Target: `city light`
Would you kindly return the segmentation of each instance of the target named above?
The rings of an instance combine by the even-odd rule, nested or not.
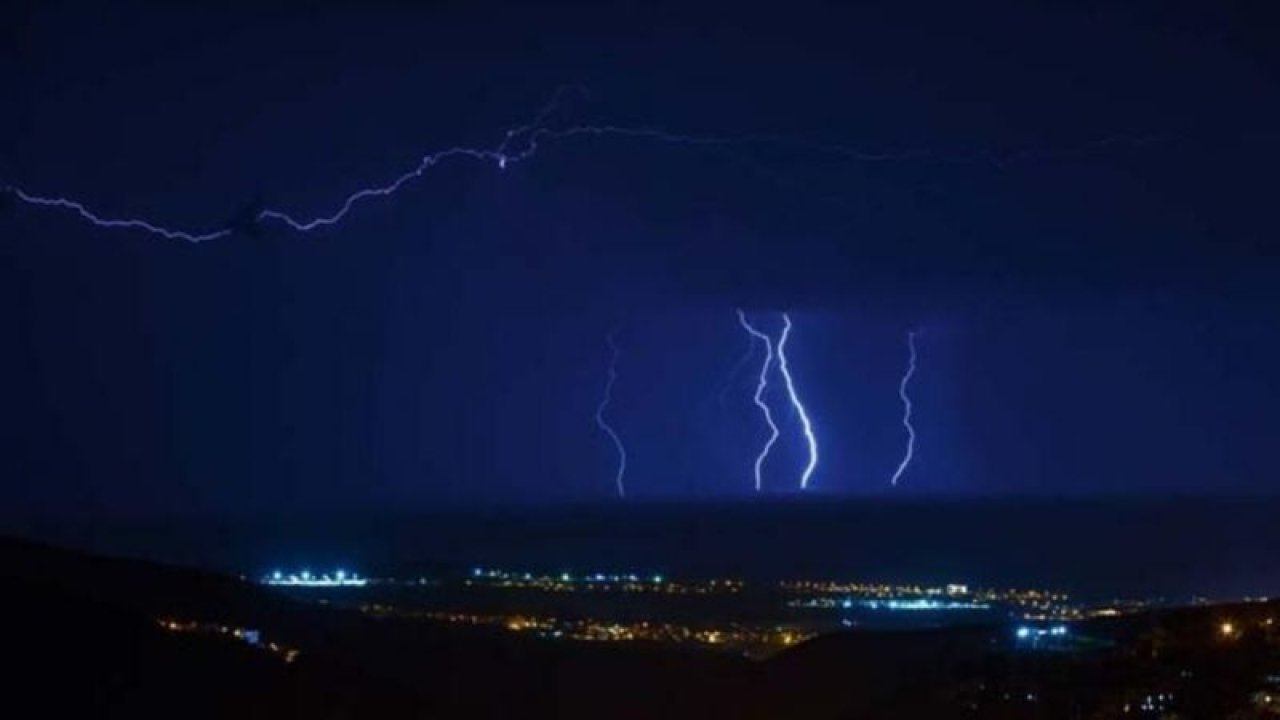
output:
[[[1044,647],[1049,648],[1061,648],[1066,646],[1069,629],[1066,625],[1059,624],[1048,626],[1040,626],[1020,625],[1015,628],[1014,634],[1020,645],[1028,645],[1034,648]]]
[[[713,579],[691,582],[675,581],[660,573],[641,574],[636,572],[618,573],[591,572],[578,574],[562,571],[554,574],[482,568],[474,568],[463,583],[469,586],[480,586],[501,589],[522,589],[561,593],[574,592],[602,592],[680,594],[713,594],[738,592],[743,584],[740,580],[726,579]]]
[[[1070,603],[1068,595],[1047,590],[975,588],[963,583],[950,583],[943,585],[898,584],[863,582],[792,580],[780,582],[778,586],[782,592],[799,596],[787,604],[792,607],[848,609],[857,603],[876,610],[931,611],[1008,609],[1025,620],[1045,621],[1078,620],[1095,613],[1094,609]],[[843,596],[852,604],[845,605],[841,600],[830,596]]]
[[[989,604],[974,602],[944,601],[924,598],[907,599],[871,600],[863,602],[864,606],[872,610],[885,609],[893,611],[928,611],[951,610],[986,610],[990,608]]]
[[[325,574],[314,576],[307,569],[295,574],[286,574],[281,571],[274,571],[268,576],[262,579],[262,583],[269,586],[290,587],[315,587],[324,588],[347,587],[362,587],[368,585],[368,580],[342,569],[337,569],[333,575]]]
[[[494,615],[401,608],[379,604],[360,605],[362,612],[375,617],[398,617],[462,625],[499,627],[509,632],[529,635],[545,639],[592,643],[653,643],[694,646],[739,653],[749,657],[765,657],[814,637],[812,631],[796,627],[767,624],[751,625],[732,623],[722,627],[688,625],[680,623],[649,620],[625,621],[612,619],[570,618],[524,614]]]
[[[156,620],[159,627],[168,632],[175,633],[230,637],[258,649],[279,656],[285,663],[292,663],[301,652],[296,649],[284,646],[276,642],[267,642],[263,640],[261,631],[257,629],[238,627],[222,623],[160,618]]]

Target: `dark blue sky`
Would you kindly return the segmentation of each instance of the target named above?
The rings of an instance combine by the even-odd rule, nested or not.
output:
[[[1280,464],[1271,448],[1280,429],[1274,199],[1280,57],[1266,31],[1272,18],[1242,5],[1006,3],[972,5],[888,3],[846,8],[593,4],[589,7],[455,4],[268,11],[237,4],[157,9],[146,4],[17,3],[0,10],[0,181],[173,225],[216,228],[256,199],[306,215],[329,210],[356,186],[397,175],[424,153],[454,144],[489,145],[544,104],[560,84],[583,84],[559,120],[654,127],[706,135],[773,134],[876,151],[923,151],[913,159],[865,163],[793,147],[696,148],[614,137],[548,143],[532,161],[504,171],[467,161],[440,167],[390,201],[363,206],[340,228],[305,236],[278,229],[195,247],[127,231],[96,229],[65,215],[9,203],[0,213],[0,304],[3,315],[0,505],[15,513],[470,505],[608,499],[614,460],[592,417],[609,359],[603,336],[616,325],[623,354],[611,415],[629,448],[634,496],[745,496],[763,428],[750,402],[751,372],[741,374],[720,406],[714,388],[747,345],[732,309],[793,312],[792,363],[824,453],[813,487],[823,493],[884,493],[903,446],[896,389],[908,328],[923,329],[916,383],[918,456],[902,493],[1280,492]],[[768,484],[792,488],[802,460],[797,426],[775,396],[784,431]]]

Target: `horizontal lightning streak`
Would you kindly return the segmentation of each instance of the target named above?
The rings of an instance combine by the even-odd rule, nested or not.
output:
[[[141,219],[112,219],[99,216],[79,202],[61,197],[46,197],[33,195],[17,187],[9,187],[14,196],[30,205],[70,210],[92,224],[104,228],[137,229],[172,240],[183,240],[194,244],[226,237],[232,233],[232,229],[228,228],[204,233],[196,233],[166,228]]]
[[[340,224],[363,201],[391,196],[441,163],[456,159],[468,159],[496,165],[500,170],[532,158],[544,140],[565,140],[584,136],[647,139],[667,144],[701,147],[730,148],[771,147],[822,154],[857,162],[885,162],[918,161],[945,163],[981,163],[999,167],[1061,155],[1077,155],[1089,149],[1121,145],[1144,146],[1167,139],[1162,137],[1115,135],[1066,149],[1025,149],[1003,154],[987,151],[950,156],[925,150],[874,153],[839,145],[816,143],[778,135],[706,136],[670,132],[650,127],[630,127],[615,125],[579,125],[557,129],[545,126],[569,90],[584,92],[579,88],[561,88],[531,122],[507,131],[500,143],[491,147],[455,146],[423,156],[414,167],[384,183],[359,189],[347,195],[334,211],[304,219],[279,209],[265,208],[257,211],[247,219],[253,226],[268,221],[278,222],[299,233],[307,233]],[[28,205],[70,211],[82,219],[100,228],[138,230],[170,240],[180,240],[195,244],[225,238],[242,229],[233,226],[205,231],[175,229],[143,218],[112,218],[91,209],[84,203],[66,197],[38,195],[15,185],[3,185],[0,189]]]
[[[531,157],[537,143],[530,136],[558,109],[566,93],[577,88],[561,88],[531,122],[508,131],[500,143],[492,148],[453,147],[423,156],[415,167],[383,184],[360,189],[347,196],[334,212],[308,219],[301,219],[281,210],[267,208],[259,211],[250,218],[255,224],[270,220],[280,222],[298,232],[308,232],[339,224],[362,200],[391,196],[412,180],[422,177],[427,171],[446,160],[464,158],[495,163],[501,169],[512,163]],[[16,186],[4,186],[5,190],[29,205],[70,210],[93,225],[104,228],[119,228],[140,230],[171,240],[181,240],[194,244],[228,237],[237,230],[233,226],[204,232],[173,229],[142,219],[121,219],[109,218],[91,210],[85,204],[67,198],[36,195]],[[530,137],[529,143],[524,151],[516,155],[508,154],[508,147],[522,137]]]

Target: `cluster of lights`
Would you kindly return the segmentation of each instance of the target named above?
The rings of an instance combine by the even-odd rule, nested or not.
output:
[[[525,589],[549,592],[633,592],[671,594],[709,594],[738,592],[744,586],[741,581],[725,579],[713,579],[691,583],[675,582],[660,574],[614,573],[589,573],[578,575],[565,572],[556,575],[509,571],[477,567],[472,569],[464,584],[468,586],[477,586],[510,589]]]
[[[1145,612],[1155,607],[1167,606],[1171,604],[1166,598],[1148,598],[1144,599],[1114,599],[1108,602],[1079,608],[1079,618],[1116,617]],[[1192,605],[1202,604],[1196,599],[1192,599]]]
[[[509,572],[501,570],[480,568],[472,568],[471,577],[476,579],[534,581],[555,580],[566,583],[641,583],[660,584],[665,581],[665,577],[659,574],[643,576],[632,573],[628,574],[608,574],[598,573],[575,576],[569,573],[562,573],[557,576],[537,575],[527,572]]]
[[[230,637],[280,657],[286,663],[292,663],[299,654],[298,650],[269,641],[264,643],[258,630],[232,626],[216,623],[162,618],[155,621],[163,630],[173,633],[196,634],[212,636]]]
[[[930,611],[943,610],[985,610],[998,605],[1017,609],[1020,616],[1031,620],[1079,619],[1082,610],[1070,605],[1065,594],[1033,589],[972,589],[965,583],[951,583],[939,586],[901,585],[878,583],[823,581],[784,581],[778,587],[785,593],[815,596],[788,602],[789,607],[828,608],[852,608],[855,604],[876,610]],[[844,596],[843,600],[832,600],[831,596]]]
[[[1168,710],[1174,699],[1173,693],[1152,693],[1144,695],[1137,705],[1138,712],[1147,713],[1162,713],[1166,710]],[[1125,713],[1130,712],[1130,705],[1126,704],[1123,709]]]
[[[1266,617],[1259,619],[1255,618],[1242,621],[1228,619],[1220,622],[1217,628],[1219,636],[1228,640],[1239,639],[1248,629],[1256,624],[1261,629],[1261,633],[1267,636],[1271,635],[1275,626],[1275,617]],[[1280,680],[1279,675],[1276,680]]]
[[[787,607],[803,609],[837,609],[848,610],[857,607],[862,607],[872,610],[908,611],[988,610],[992,606],[986,603],[925,598],[856,600],[850,597],[840,598],[822,596],[816,597],[795,599],[788,602]]]
[[[362,587],[368,584],[368,580],[359,576],[355,573],[349,573],[339,568],[334,573],[314,575],[308,570],[287,574],[281,571],[274,571],[262,580],[264,584],[272,586],[301,587]]]
[[[461,612],[404,610],[382,604],[367,604],[360,607],[365,613],[376,616],[392,616],[458,624],[496,627],[510,632],[532,635],[540,638],[594,643],[613,642],[655,643],[704,647],[739,652],[753,656],[764,656],[808,639],[812,634],[798,629],[773,626],[752,627],[735,624],[719,628],[693,627],[674,623],[645,621],[629,622],[595,619],[564,619],[551,616],[517,615],[485,615]]]
[[[894,585],[885,583],[849,582],[815,580],[781,581],[778,586],[782,591],[793,593],[834,594],[862,597],[890,598],[895,597],[965,595],[969,593],[967,585],[953,583],[944,586]]]
[[[991,606],[985,603],[950,601],[942,601],[924,598],[914,599],[892,599],[885,601],[873,600],[865,601],[861,604],[871,610],[885,609],[893,611],[927,611],[950,610],[988,610]],[[852,607],[852,601],[846,600],[843,606],[847,608]]]
[[[1025,641],[1029,640],[1035,642],[1045,638],[1062,638],[1068,635],[1068,626],[1059,624],[1047,627],[1035,627],[1024,625],[1018,626],[1015,631],[1016,638],[1021,641]]]

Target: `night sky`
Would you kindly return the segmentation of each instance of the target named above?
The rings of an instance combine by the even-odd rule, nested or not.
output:
[[[552,125],[607,124],[722,137],[768,135],[897,154],[894,160],[856,160],[793,143],[697,147],[621,136],[547,141],[531,160],[506,169],[467,160],[442,164],[391,199],[362,204],[340,227],[304,235],[277,226],[200,245],[89,225],[69,214],[8,201],[0,211],[0,477],[2,515],[359,508],[418,509],[612,500],[613,448],[593,422],[610,359],[605,337],[614,328],[621,355],[609,416],[629,448],[628,488],[633,498],[749,497],[752,462],[766,431],[751,400],[756,362],[724,384],[747,344],[735,307],[777,332],[782,310],[792,313],[791,365],[823,451],[812,489],[816,495],[1280,493],[1280,341],[1275,169],[1280,158],[1280,55],[1270,16],[1226,3],[882,3],[843,9],[744,3],[698,9],[610,3],[532,8],[455,2],[411,9],[400,3],[280,10],[230,2],[204,8],[9,2],[0,13],[0,183],[78,199],[105,213],[195,229],[219,228],[258,202],[307,216],[331,211],[351,191],[410,169],[424,153],[455,145],[490,147],[570,84]],[[896,489],[887,485],[905,442],[897,390],[910,329],[921,330],[914,382],[917,458]],[[770,491],[794,492],[804,458],[797,420],[770,394],[783,433],[765,476]]]

